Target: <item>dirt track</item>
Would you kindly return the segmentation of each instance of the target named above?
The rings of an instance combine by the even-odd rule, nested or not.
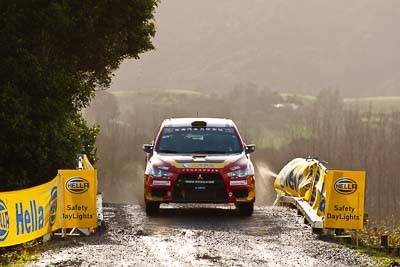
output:
[[[174,205],[162,209],[160,215],[155,217],[147,217],[141,207],[136,205],[105,205],[104,212],[107,229],[91,237],[69,238],[65,240],[53,240],[45,245],[39,260],[29,266],[368,266],[376,263],[354,251],[326,241],[318,240],[309,227],[303,224],[303,218],[296,216],[296,211],[283,207],[257,207],[252,217],[239,217],[234,207],[210,206],[193,207],[187,205],[182,208]]]

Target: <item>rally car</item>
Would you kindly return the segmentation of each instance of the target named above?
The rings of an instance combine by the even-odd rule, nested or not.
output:
[[[234,203],[241,215],[248,216],[252,215],[255,198],[255,185],[254,168],[249,156],[255,149],[255,145],[245,145],[233,121],[229,119],[205,118],[175,118],[164,120],[158,132],[154,141],[150,144],[143,145],[143,149],[146,153],[147,164],[144,175],[144,190],[145,210],[148,215],[157,214],[161,203]]]

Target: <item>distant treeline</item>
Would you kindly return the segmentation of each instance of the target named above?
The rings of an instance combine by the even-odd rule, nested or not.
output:
[[[142,184],[144,161],[144,154],[141,149],[143,143],[151,141],[163,119],[171,117],[195,117],[198,113],[200,117],[223,117],[232,118],[237,124],[246,142],[256,142],[257,150],[253,156],[254,162],[263,162],[270,166],[273,171],[278,172],[287,162],[296,157],[312,156],[327,161],[328,168],[360,170],[367,171],[366,211],[372,219],[381,220],[399,213],[400,197],[400,175],[396,162],[400,162],[400,112],[376,113],[372,108],[359,110],[345,105],[339,92],[331,90],[322,90],[318,96],[312,100],[294,96],[283,96],[266,88],[260,88],[252,83],[238,85],[227,93],[201,94],[197,92],[178,90],[121,92],[100,91],[85,115],[89,121],[99,123],[102,130],[97,140],[100,187],[104,190],[109,201],[122,202],[139,202],[143,199]]]

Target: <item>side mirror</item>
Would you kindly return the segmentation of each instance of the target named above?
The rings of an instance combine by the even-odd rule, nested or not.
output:
[[[144,144],[143,147],[143,151],[150,154],[153,152],[153,147],[154,149],[153,145],[149,144]]]
[[[249,144],[251,145],[246,145],[245,148],[245,152],[246,154],[250,154],[250,153],[254,152],[256,147],[255,144]]]

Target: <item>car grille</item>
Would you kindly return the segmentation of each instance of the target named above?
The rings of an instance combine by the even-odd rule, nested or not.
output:
[[[202,174],[182,174],[178,176],[177,181],[174,188],[172,196],[174,201],[179,202],[200,202],[219,203],[228,201],[228,196],[226,188],[224,182],[220,174],[200,173]]]
[[[233,190],[233,195],[237,198],[247,198],[248,196],[248,189],[235,189],[237,190]]]
[[[167,190],[163,189],[155,189],[153,188],[151,192],[152,196],[157,197],[162,197],[166,195],[167,194]]]

